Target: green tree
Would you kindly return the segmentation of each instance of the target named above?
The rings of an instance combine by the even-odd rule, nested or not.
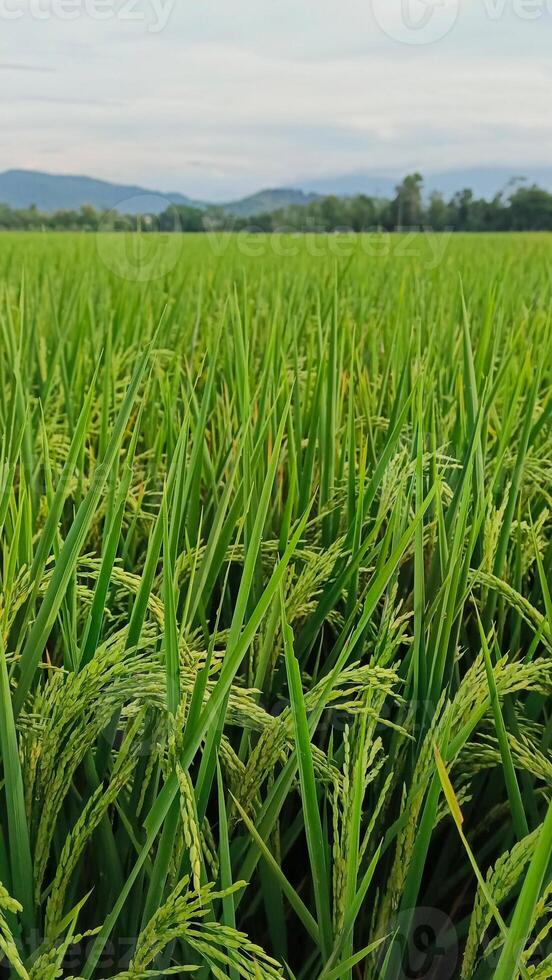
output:
[[[552,230],[552,195],[534,185],[530,187],[520,187],[512,196],[509,203],[510,217],[510,225],[513,230]]]
[[[421,224],[423,216],[423,203],[422,198],[423,178],[421,174],[417,172],[405,177],[401,184],[397,186],[393,209],[396,227],[414,227]]]
[[[442,195],[435,190],[430,196],[427,210],[425,223],[434,231],[441,231],[450,226],[452,222],[452,218],[450,206],[446,203]]]

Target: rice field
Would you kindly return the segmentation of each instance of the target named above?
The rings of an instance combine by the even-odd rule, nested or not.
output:
[[[552,236],[157,236],[5,235],[0,236],[0,935],[3,976],[31,980],[168,977],[322,980],[503,980],[552,978],[552,429]]]

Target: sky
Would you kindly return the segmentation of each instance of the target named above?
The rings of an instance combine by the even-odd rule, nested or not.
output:
[[[0,170],[16,167],[88,175],[211,199],[230,199],[269,186],[300,186],[310,179],[362,171],[394,177],[416,169],[428,173],[473,166],[510,165],[515,173],[524,167],[552,165],[552,0],[123,0],[0,0]]]

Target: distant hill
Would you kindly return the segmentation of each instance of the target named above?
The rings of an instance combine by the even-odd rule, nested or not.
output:
[[[75,210],[84,205],[90,205],[99,210],[116,209],[128,214],[136,214],[145,210],[144,202],[139,199],[150,198],[147,209],[150,213],[159,213],[167,207],[167,200],[175,204],[205,207],[204,203],[194,201],[179,193],[162,194],[134,185],[117,184],[84,176],[58,175],[26,170],[8,170],[0,174],[0,202],[15,208],[27,208],[34,204],[40,211]]]
[[[249,217],[263,213],[272,212],[291,205],[306,205],[319,196],[314,193],[307,194],[301,190],[297,190],[290,188],[266,189],[239,200],[233,201],[223,205],[225,211],[239,217]]]

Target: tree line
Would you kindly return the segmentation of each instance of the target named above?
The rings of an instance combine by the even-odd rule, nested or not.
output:
[[[271,232],[276,231],[332,232],[342,230],[357,232],[379,229],[390,231],[418,229],[476,232],[509,231],[552,231],[552,194],[538,186],[515,183],[489,200],[476,197],[470,189],[460,190],[448,200],[436,191],[426,197],[423,192],[423,178],[418,172],[405,177],[391,198],[372,197],[362,194],[347,198],[330,195],[318,198],[305,205],[293,205],[270,212],[247,217],[237,217],[215,205],[204,210],[189,206],[171,205],[158,216],[105,213],[86,204],[78,210],[59,210],[52,213],[41,212],[34,206],[24,209],[16,209],[0,204],[0,230],[130,231],[201,232],[214,230]]]

